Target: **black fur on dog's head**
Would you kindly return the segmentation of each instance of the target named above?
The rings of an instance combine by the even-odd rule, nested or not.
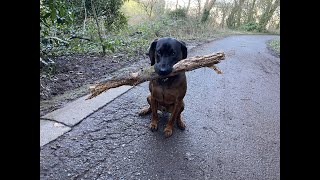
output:
[[[147,54],[149,57],[151,61],[151,66],[154,65],[155,72],[160,75],[165,76],[163,75],[167,75],[172,72],[173,68],[173,65],[179,61],[186,58],[187,56],[187,48],[185,43],[174,38],[170,38],[166,37],[166,38],[155,39],[151,44],[149,50]]]

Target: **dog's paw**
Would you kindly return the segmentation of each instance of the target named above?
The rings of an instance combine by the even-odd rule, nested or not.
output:
[[[149,107],[145,107],[143,108],[142,108],[138,115],[141,116],[147,115],[147,114],[151,113],[151,108]]]
[[[164,130],[165,137],[170,137],[171,136],[173,131],[172,128],[168,128],[167,126]]]
[[[150,130],[152,131],[156,131],[158,129],[157,124],[158,123],[152,123],[154,122],[150,123]]]
[[[178,120],[177,123],[177,127],[182,130],[185,130],[186,126],[184,122],[182,120]]]

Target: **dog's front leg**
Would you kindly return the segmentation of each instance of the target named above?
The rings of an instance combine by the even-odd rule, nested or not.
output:
[[[151,100],[150,107],[151,105],[152,114],[150,126],[150,129],[153,131],[158,129],[158,116],[157,111],[158,107],[158,103],[151,95]]]
[[[175,103],[174,108],[172,112],[171,116],[167,124],[165,129],[164,130],[165,136],[168,137],[172,135],[173,127],[174,123],[177,118],[181,113],[181,109],[183,105],[183,102],[180,100]]]

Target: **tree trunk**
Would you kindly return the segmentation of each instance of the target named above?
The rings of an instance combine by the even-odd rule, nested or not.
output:
[[[204,7],[208,6],[208,4],[209,0],[206,0],[204,6]]]
[[[219,74],[223,73],[217,68],[213,65],[221,62],[220,61],[225,59],[225,55],[222,51],[217,53],[214,53],[209,55],[201,56],[190,57],[180,61],[173,66],[173,71],[168,75],[164,76],[160,76],[154,72],[153,66],[148,67],[141,70],[137,72],[118,78],[113,78],[109,80],[102,82],[97,85],[90,87],[90,91],[91,95],[86,99],[90,99],[95,97],[108,89],[118,87],[124,85],[135,85],[154,79],[165,78],[176,75],[178,73],[192,70],[203,67],[208,67],[213,69]]]
[[[201,11],[201,0],[197,0],[198,4],[198,8],[197,11],[198,9],[197,15],[199,18]]]
[[[205,6],[204,6],[202,15],[201,22],[203,23],[207,21],[210,13],[210,11],[213,7],[214,4],[216,0],[212,0],[209,2],[207,1],[209,0],[207,0]]]
[[[242,7],[244,3],[245,0],[240,0],[239,5],[237,9],[237,20],[236,27],[240,27],[241,23],[241,17]]]
[[[277,31],[279,28],[280,30],[280,19],[278,23],[276,26]]]
[[[220,2],[219,5],[219,10],[222,14],[221,21],[219,26],[222,28],[224,28],[227,14],[228,14],[229,10],[229,6],[228,4],[224,2]]]
[[[189,11],[191,0],[188,0],[188,5],[187,6],[186,13],[190,12]]]
[[[235,15],[237,11],[237,8],[238,4],[236,0],[234,0],[234,6],[231,11],[226,21],[227,25],[228,28],[233,29],[235,28]]]
[[[253,21],[254,8],[255,6],[256,0],[253,0],[253,1],[250,8],[248,13],[248,17],[246,23],[249,23]]]
[[[83,34],[85,34],[85,29],[86,31],[85,27],[85,23],[87,18],[87,13],[85,5],[85,0],[83,0],[84,14],[83,28]]]
[[[222,28],[224,28],[225,19],[226,15],[226,13],[224,9],[221,10],[223,10],[222,14],[222,18],[220,26]]]
[[[275,11],[279,6],[280,4],[280,0],[276,0],[272,5],[272,0],[270,0],[270,1],[267,7],[265,12],[262,15],[259,22],[259,31],[261,32],[266,31],[266,27],[272,16]]]
[[[233,29],[240,26],[241,22],[241,15],[242,7],[244,3],[245,0],[238,0],[240,1],[235,0],[234,3],[234,7],[232,9],[230,14],[227,19],[227,24],[228,28]]]
[[[102,49],[102,54],[104,57],[105,53],[105,47],[103,43],[103,40],[101,35],[100,28],[96,12],[95,7],[93,1],[94,0],[91,0],[91,4],[92,8],[95,21],[97,26],[99,38],[101,43]]]

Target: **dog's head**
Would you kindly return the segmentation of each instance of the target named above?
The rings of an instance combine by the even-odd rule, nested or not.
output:
[[[173,65],[179,61],[186,58],[187,56],[187,50],[186,45],[183,41],[179,41],[173,38],[162,38],[160,39],[156,39],[151,43],[148,54],[150,58],[151,62],[151,66],[154,65],[155,72],[160,75],[162,76],[167,75],[172,72],[173,68]]]

